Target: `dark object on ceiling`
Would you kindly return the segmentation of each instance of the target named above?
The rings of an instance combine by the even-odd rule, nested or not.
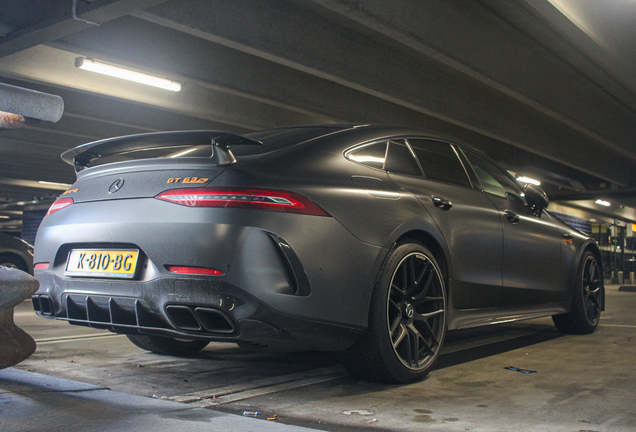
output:
[[[0,111],[17,115],[28,118],[53,122],[59,121],[62,116],[64,109],[64,103],[62,98],[58,96],[19,87],[7,84],[0,83]]]

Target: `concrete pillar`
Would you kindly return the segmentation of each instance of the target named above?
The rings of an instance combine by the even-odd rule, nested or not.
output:
[[[636,280],[635,279],[635,274],[634,272],[630,272],[630,283],[631,285],[635,285]]]
[[[32,337],[15,325],[13,319],[14,307],[33,294],[37,291],[39,284],[37,280],[28,274],[20,270],[11,268],[0,267],[0,369],[6,368],[14,365],[22,361],[31,355],[36,350],[36,344]]]
[[[622,271],[618,271],[618,284],[621,285],[624,283],[624,275]]]

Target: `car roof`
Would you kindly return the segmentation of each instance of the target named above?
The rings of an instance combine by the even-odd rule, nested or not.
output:
[[[443,141],[478,153],[485,156],[482,152],[473,146],[455,137],[441,133],[432,130],[386,124],[350,123],[342,124],[326,124],[299,126],[270,129],[251,133],[246,136],[267,141],[268,137],[288,131],[297,131],[307,130],[307,136],[318,142],[328,141],[332,139],[339,141],[342,139],[349,141],[348,147],[355,145],[357,141],[363,142],[375,140],[388,139],[394,137],[420,137]],[[315,130],[319,128],[324,128],[325,132],[323,136],[316,136]],[[297,137],[303,133],[297,133]],[[299,143],[304,140],[298,140]]]

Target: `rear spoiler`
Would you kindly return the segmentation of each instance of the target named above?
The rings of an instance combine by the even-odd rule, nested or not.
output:
[[[189,145],[196,146],[210,144],[212,148],[212,163],[218,165],[228,165],[237,162],[228,146],[233,145],[262,145],[262,142],[254,140],[235,134],[220,131],[202,130],[195,130],[191,131],[178,131],[138,134],[106,139],[84,144],[64,152],[61,156],[63,161],[75,167],[76,173],[91,166],[92,161],[102,157],[124,153],[161,147],[165,147]]]

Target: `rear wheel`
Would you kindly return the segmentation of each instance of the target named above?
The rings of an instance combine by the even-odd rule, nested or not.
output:
[[[580,263],[573,292],[571,312],[567,314],[553,316],[554,323],[559,330],[566,333],[581,334],[588,334],[593,332],[599,323],[602,306],[603,294],[602,289],[600,268],[597,259],[593,253],[588,251],[584,253]]]
[[[382,382],[397,383],[406,383],[421,379],[428,373],[439,356],[446,330],[446,297],[443,275],[433,255],[421,244],[414,242],[398,244],[389,254],[378,276],[371,303],[368,328],[362,338],[344,354],[344,363],[349,372],[364,379]]]
[[[138,347],[155,353],[183,357],[191,356],[197,353],[207,346],[209,343],[208,341],[192,340],[182,340],[166,337],[143,335],[136,335],[126,334],[129,340]]]

